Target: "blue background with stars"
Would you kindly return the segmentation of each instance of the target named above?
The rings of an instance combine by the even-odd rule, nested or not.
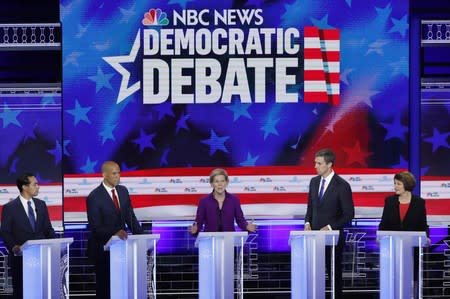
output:
[[[16,96],[0,97],[0,138],[1,142],[0,151],[0,183],[14,184],[18,173],[29,172],[34,173],[40,183],[57,182],[62,183],[62,163],[63,155],[69,156],[67,149],[68,141],[62,141],[62,118],[61,97],[58,95],[48,95],[44,96]]]
[[[334,137],[325,145],[334,148],[340,154],[357,155],[345,167],[388,168],[404,167],[408,160],[408,54],[409,44],[408,1],[369,0],[364,2],[347,0],[337,1],[290,1],[268,2],[256,0],[244,1],[205,1],[183,0],[155,1],[87,1],[61,1],[61,18],[63,25],[63,59],[64,139],[58,143],[64,144],[64,173],[86,173],[99,172],[102,161],[112,159],[119,162],[123,170],[165,167],[222,166],[302,165],[302,158],[315,142],[327,133],[332,133]],[[313,25],[322,28],[339,28],[341,33],[341,105],[334,107],[324,104],[303,104],[303,86],[301,82],[290,87],[290,91],[299,91],[299,102],[295,104],[276,104],[269,87],[265,104],[242,104],[236,96],[230,104],[190,105],[173,105],[168,102],[158,105],[142,105],[142,89],[116,105],[122,75],[102,58],[129,55],[143,16],[150,8],[161,8],[171,21],[172,10],[195,9],[263,8],[264,27],[296,27],[303,33],[303,27]],[[142,48],[133,62],[120,64],[132,74],[127,87],[142,79]],[[357,133],[342,130],[344,122],[351,122]],[[357,134],[367,136],[367,141],[353,142]],[[268,74],[268,85],[273,87],[274,74]]]

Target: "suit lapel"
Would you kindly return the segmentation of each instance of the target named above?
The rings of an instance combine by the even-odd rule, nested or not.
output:
[[[111,197],[109,193],[103,185],[102,183],[101,186],[100,186],[102,190],[104,200],[107,205],[111,205],[110,206],[114,211],[115,209],[115,207]]]
[[[124,202],[126,197],[125,194],[124,190],[121,188],[119,187],[121,186],[116,186],[117,192],[119,196],[118,196],[121,211],[125,206],[125,203]],[[118,187],[120,188],[117,188]]]
[[[320,185],[321,180],[321,176],[317,176],[313,186],[313,193],[312,195],[315,202],[316,200],[319,204],[319,196],[318,196]]]
[[[411,218],[410,214],[411,216],[413,212],[412,212],[415,207],[416,201],[414,197],[414,195],[411,199],[410,203],[407,210],[404,218],[402,222],[400,218],[400,223],[405,224],[406,222],[407,224],[410,216]],[[400,215],[400,212],[399,213]]]

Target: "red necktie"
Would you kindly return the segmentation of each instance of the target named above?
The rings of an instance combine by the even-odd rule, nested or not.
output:
[[[115,205],[116,210],[119,214],[120,210],[120,208],[117,196],[116,197],[115,189],[110,190],[112,191],[112,196],[114,205]]]

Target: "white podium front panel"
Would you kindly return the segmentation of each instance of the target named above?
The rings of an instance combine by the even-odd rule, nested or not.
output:
[[[242,255],[243,246],[248,236],[248,232],[200,232],[196,241],[196,245],[199,249],[199,299],[234,299],[234,276],[235,272],[234,265],[234,246],[240,247],[241,251],[240,257],[242,260],[243,254]],[[240,280],[240,289],[244,285]],[[239,290],[240,296],[242,296],[242,290]],[[242,267],[243,261],[238,264]],[[242,272],[240,278],[242,281]]]
[[[314,299],[321,299],[325,298],[325,245],[336,245],[339,237],[339,231],[313,231],[291,231],[289,242],[291,246],[291,298]],[[332,281],[332,294],[334,298],[334,248],[333,246],[331,262],[332,268],[330,280]]]
[[[59,239],[50,239],[32,240],[28,241],[22,245],[23,259],[23,295],[25,299],[64,298],[69,298],[69,245],[73,242],[73,238],[61,238]]]
[[[412,298],[413,292],[414,264],[414,254],[413,256],[414,247],[419,247],[419,259],[422,260],[422,247],[426,245],[426,232],[398,231],[378,231],[377,236],[380,242],[380,298],[385,299],[408,298]],[[422,285],[422,276],[421,274],[422,264],[420,261],[419,266],[419,281],[418,286],[420,294],[418,294],[421,299]]]
[[[123,299],[124,298],[147,298],[147,292],[150,287],[150,294],[151,298],[156,298],[156,244],[160,237],[160,234],[144,234],[140,235],[129,235],[127,240],[122,240],[116,236],[111,237],[103,249],[110,251],[110,276],[111,298]],[[153,263],[151,273],[152,278],[150,282],[150,286],[148,286],[147,281],[148,268],[147,261],[147,251],[152,248],[152,255]]]

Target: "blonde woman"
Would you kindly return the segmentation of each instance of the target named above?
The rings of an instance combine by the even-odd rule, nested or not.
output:
[[[235,219],[240,228],[245,231],[256,232],[257,228],[255,224],[247,222],[244,217],[239,200],[237,197],[227,192],[226,187],[228,186],[229,180],[227,172],[223,169],[214,169],[210,175],[210,183],[213,190],[210,194],[200,200],[197,210],[196,218],[194,224],[188,229],[192,234],[196,234],[201,230],[209,232],[235,231],[234,223]]]

